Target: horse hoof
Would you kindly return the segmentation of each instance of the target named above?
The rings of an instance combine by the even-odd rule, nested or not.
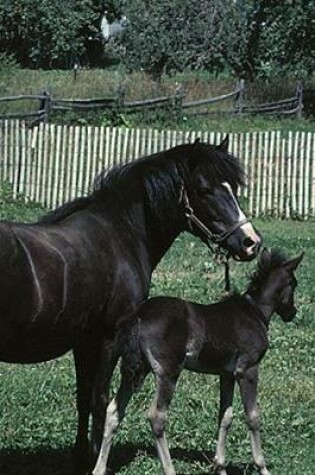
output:
[[[73,469],[73,475],[91,475],[91,463],[89,453],[89,445],[87,444],[80,444],[74,446],[72,461]]]

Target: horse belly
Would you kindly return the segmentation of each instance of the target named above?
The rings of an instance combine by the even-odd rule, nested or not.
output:
[[[58,332],[51,331],[48,335],[43,335],[40,333],[31,333],[28,331],[21,331],[3,339],[0,333],[0,359],[2,362],[15,363],[34,363],[46,361],[56,358],[64,354],[72,348],[73,344],[70,338],[66,338]]]
[[[83,340],[87,341],[89,339],[98,338],[100,333],[98,328],[93,328],[97,326],[97,321],[94,319],[94,326],[88,319],[88,315],[77,315],[71,319],[69,315],[60,315],[58,323],[53,319],[47,318],[39,319],[36,323],[24,325],[13,324],[4,326],[2,321],[0,327],[0,361],[14,363],[34,363],[47,361],[61,356],[73,348]]]
[[[191,371],[200,373],[205,374],[221,374],[227,372],[229,373],[234,371],[237,355],[229,352],[219,350],[215,348],[203,348],[199,353],[195,352],[187,352],[186,355],[184,365],[185,368]]]

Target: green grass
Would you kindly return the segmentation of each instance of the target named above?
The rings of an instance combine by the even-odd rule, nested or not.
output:
[[[314,278],[315,270],[315,242],[314,223],[289,221],[257,220],[255,224],[265,237],[265,244],[270,247],[280,247],[292,256],[305,250],[305,258],[298,272],[298,286],[296,300],[299,312],[295,320],[287,325],[275,316],[270,329],[271,347],[261,365],[259,400],[262,412],[262,433],[266,457],[273,475],[312,475],[314,471],[315,383],[314,372],[315,350],[314,312],[315,294]],[[76,422],[74,375],[72,357],[67,355],[61,359],[37,365],[23,365],[0,364],[0,475],[66,475],[71,474],[70,449],[74,441]],[[218,404],[218,377],[183,372],[170,410],[167,431],[176,469],[180,475],[199,475],[211,473],[211,459],[215,445],[215,435]],[[178,239],[155,271],[152,284],[152,295],[167,294],[203,302],[220,298],[224,289],[223,269],[213,262],[211,254],[198,240],[188,235],[183,235]],[[146,415],[153,392],[153,380],[148,378],[141,392],[133,399],[126,418],[116,438],[112,462],[118,475],[154,475],[160,472]],[[243,475],[252,473],[249,442],[240,401],[237,395],[235,403],[235,419],[228,441],[229,475]],[[245,264],[233,262],[231,272],[232,283],[245,290],[247,278],[255,266],[254,262]],[[28,208],[20,204],[16,217],[20,220]],[[33,219],[43,210],[33,208],[28,218]],[[114,388],[119,383],[115,374]]]

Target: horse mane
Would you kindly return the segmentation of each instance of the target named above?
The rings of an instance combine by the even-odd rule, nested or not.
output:
[[[190,172],[197,166],[208,176],[214,186],[215,185],[228,180],[234,191],[245,183],[245,176],[243,167],[238,159],[215,146],[199,142],[192,144],[186,144],[180,145],[166,151],[163,151],[110,170],[104,170],[97,176],[94,182],[94,200],[102,200],[109,192],[113,193],[115,189],[119,190],[119,196],[127,199],[134,190],[137,182],[142,184],[146,200],[152,210],[158,211],[158,203],[166,199],[171,207],[171,198],[178,195],[180,186],[183,182],[189,187]],[[170,208],[166,211],[170,216]]]
[[[86,197],[80,197],[75,199],[60,206],[55,209],[50,211],[43,216],[39,218],[38,223],[41,224],[52,224],[57,223],[61,221],[71,215],[86,208],[90,203],[90,197],[88,196]]]
[[[132,197],[137,195],[141,198],[154,214],[167,221],[172,218],[172,206],[177,206],[177,200],[173,197],[179,195],[179,190],[182,182],[189,186],[190,171],[197,166],[208,176],[214,185],[228,180],[234,191],[245,182],[244,170],[238,159],[218,147],[197,141],[193,144],[184,144],[134,161],[130,163],[115,167],[109,170],[103,170],[94,180],[92,193],[85,197],[78,198],[57,208],[41,218],[40,223],[56,223],[76,212],[85,209],[91,204],[96,205],[101,204],[109,198],[111,202],[111,208],[123,200],[128,203]],[[163,202],[168,203],[167,211],[160,206]]]
[[[200,161],[200,169],[206,173],[212,180],[212,184],[215,185],[227,181],[231,186],[235,193],[239,186],[244,186],[246,181],[246,177],[244,169],[239,159],[231,154],[222,149],[218,146],[210,145],[206,143],[198,142],[194,144],[194,149],[193,151],[194,155],[198,155],[198,161]]]
[[[251,277],[248,289],[249,292],[254,291],[261,287],[265,282],[271,272],[281,266],[285,262],[287,261],[287,257],[278,249],[273,249],[269,252],[263,252],[260,257],[257,269]]]

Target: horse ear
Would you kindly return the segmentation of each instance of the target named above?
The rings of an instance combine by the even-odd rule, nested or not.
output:
[[[298,266],[302,260],[303,256],[304,256],[304,252],[303,251],[300,255],[295,258],[289,260],[284,263],[283,266],[286,270],[291,271],[291,272],[297,269]]]
[[[196,145],[200,143],[200,137],[197,137],[195,141],[194,140],[194,145]]]
[[[229,151],[228,150],[229,142],[229,137],[227,134],[226,136],[223,140],[218,147],[221,150],[225,152]]]

